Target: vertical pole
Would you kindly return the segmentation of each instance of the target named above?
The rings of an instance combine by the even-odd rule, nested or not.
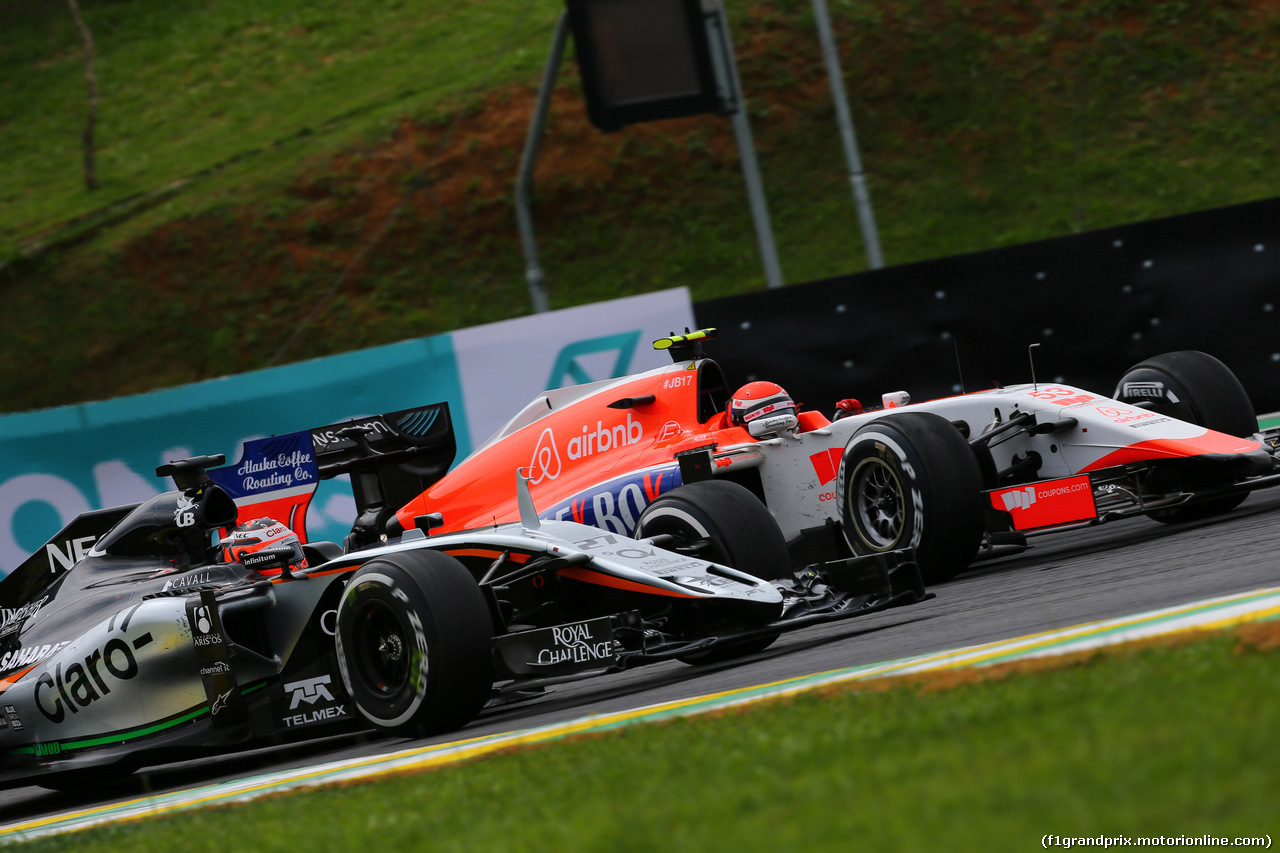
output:
[[[723,60],[725,67],[717,69],[717,76],[728,83],[733,91],[726,93],[726,100],[732,107],[732,122],[749,199],[755,230],[764,268],[767,287],[778,288],[784,284],[771,226],[771,221],[755,155],[754,144],[740,82],[726,16],[720,2],[704,5],[709,27],[719,32],[713,32],[713,44],[719,43],[721,51],[713,51],[717,65]]]
[[[854,196],[870,267],[874,269],[884,265],[876,224],[857,144],[853,121],[849,109],[843,82],[843,77],[828,10],[825,0],[813,0],[814,12],[847,162]]]
[[[540,265],[530,203],[532,179],[558,70],[562,60],[568,33],[568,11],[561,13],[554,33],[552,47],[547,60],[532,123],[526,141],[517,182],[516,197],[517,218],[526,265],[526,277],[533,309],[536,314],[550,310],[543,272]]]
[[[732,120],[747,188],[754,226],[764,268],[767,286],[771,288],[779,288],[784,284],[772,230],[770,217],[755,156],[753,140],[745,109],[741,109],[734,114]]]

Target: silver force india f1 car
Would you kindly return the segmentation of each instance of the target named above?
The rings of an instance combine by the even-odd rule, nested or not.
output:
[[[693,489],[710,508],[682,511],[671,531],[636,539],[570,521],[539,520],[524,476],[509,472],[520,516],[511,523],[438,535],[439,516],[424,515],[410,530],[366,543],[358,533],[399,506],[390,497],[415,494],[446,470],[455,450],[447,407],[442,404],[248,443],[242,461],[222,468],[223,456],[179,460],[156,470],[178,487],[136,506],[82,514],[0,584],[0,783],[69,787],[183,757],[370,727],[393,735],[430,735],[463,727],[491,701],[532,695],[549,685],[670,659],[704,663],[764,649],[783,631],[879,611],[928,598],[909,550],[791,571],[778,528],[760,502],[735,483],[706,482]],[[360,515],[347,545],[305,541],[305,509],[320,478],[350,473]]]

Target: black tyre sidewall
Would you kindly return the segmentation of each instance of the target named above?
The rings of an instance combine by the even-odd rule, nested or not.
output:
[[[1240,437],[1249,437],[1258,431],[1256,415],[1247,393],[1231,369],[1211,355],[1194,350],[1166,353],[1147,359],[1131,368],[1120,380],[1113,396],[1119,401],[1133,404],[1150,402],[1154,411],[1217,431]]]
[[[776,580],[791,576],[790,560],[783,535],[775,520],[761,500],[745,487],[727,480],[708,480],[683,485],[660,497],[646,508],[637,523],[635,536],[639,538],[666,533],[685,539],[709,538],[713,543],[713,553],[703,554],[706,558],[765,580]],[[681,656],[679,660],[690,665],[701,666],[729,661],[762,651],[774,643],[779,634],[733,643],[719,644],[704,652]]]
[[[635,536],[642,538],[667,532],[688,539],[705,537],[713,541],[715,552],[704,555],[709,559],[766,580],[775,580],[789,576],[791,567],[785,541],[775,520],[761,500],[746,488],[730,481],[708,480],[683,485],[657,499],[645,509],[637,523]]]
[[[1219,432],[1239,437],[1250,437],[1259,430],[1256,414],[1246,391],[1230,368],[1213,356],[1199,351],[1188,350],[1166,353],[1149,358],[1129,369],[1120,380],[1113,396],[1118,400],[1133,405],[1143,402],[1150,403],[1151,410]],[[1191,522],[1228,512],[1243,502],[1247,494],[1241,493],[1213,499],[1194,501],[1169,510],[1151,513],[1152,518],[1161,522],[1175,524]]]
[[[927,583],[949,580],[970,564],[980,544],[983,530],[981,495],[984,483],[978,460],[959,431],[942,417],[926,412],[906,412],[881,418],[861,427],[847,442],[840,468],[838,490],[841,500],[841,521],[846,540],[854,554],[865,555],[901,548],[916,548],[916,560]],[[851,493],[875,466],[880,466],[896,481],[903,522],[895,540],[880,542],[869,534],[851,505],[856,496]]]
[[[419,551],[375,559],[356,572],[347,586],[338,609],[335,642],[340,673],[346,689],[360,714],[375,727],[392,734],[425,736],[460,728],[476,716],[487,700],[494,678],[491,651],[492,623],[479,586],[462,565],[449,556],[431,551]],[[372,672],[362,664],[371,651],[359,633],[362,614],[372,608],[393,616],[404,644],[403,653],[410,656],[409,677],[393,691],[378,690]]]

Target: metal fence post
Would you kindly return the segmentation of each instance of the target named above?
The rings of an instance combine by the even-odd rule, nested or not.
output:
[[[843,83],[843,76],[827,6],[825,0],[813,0],[815,19],[823,52],[855,200],[870,267],[874,269],[884,265],[876,224],[857,144],[855,131]]]
[[[535,313],[542,313],[549,310],[549,302],[543,273],[540,264],[530,205],[532,179],[558,70],[562,60],[569,28],[567,12],[562,12],[555,29],[552,46],[544,71],[534,115],[523,152],[516,188],[516,211],[526,268],[526,274],[531,302]]]

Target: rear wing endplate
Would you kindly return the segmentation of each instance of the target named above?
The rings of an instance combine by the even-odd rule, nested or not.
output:
[[[239,522],[265,516],[284,522],[306,542],[305,512],[320,480],[349,474],[358,513],[348,547],[366,545],[387,532],[386,526],[397,510],[442,477],[453,463],[457,448],[447,402],[442,402],[386,414],[348,420],[318,428],[247,442],[239,462],[207,472],[212,480],[228,491],[237,504]]]
[[[388,527],[399,508],[423,492],[446,474],[456,457],[457,446],[447,401],[376,416],[347,421],[310,431],[322,479],[349,473],[358,513],[351,535],[344,545],[349,550],[371,544],[388,531]]]

